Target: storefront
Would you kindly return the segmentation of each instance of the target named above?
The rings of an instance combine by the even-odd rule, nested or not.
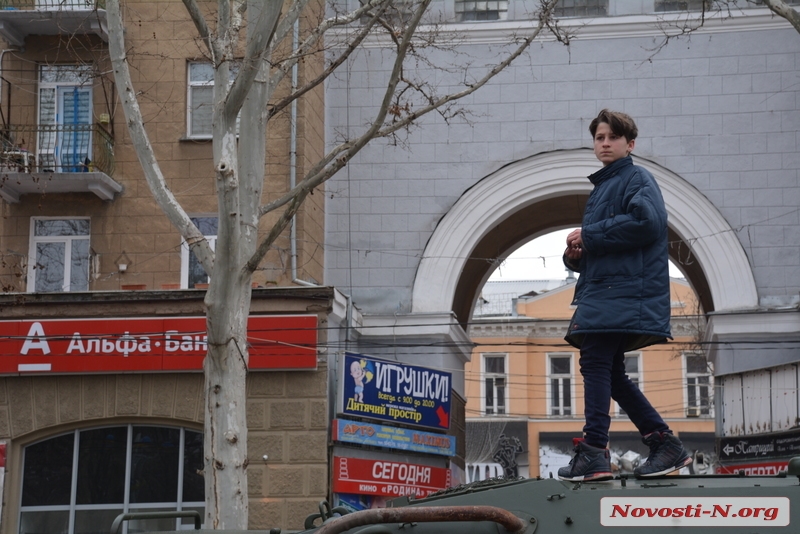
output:
[[[71,293],[3,296],[0,302],[0,436],[8,451],[2,515],[4,533],[107,531],[116,515],[123,512],[187,509],[203,510],[203,360],[206,348],[203,291],[168,291],[158,292]],[[327,436],[329,400],[327,346],[338,344],[342,323],[335,311],[340,296],[331,288],[255,289],[249,322],[248,441],[251,528],[301,526],[306,515],[314,512],[319,501],[327,499]],[[179,529],[175,521],[154,520],[131,526],[138,529]]]

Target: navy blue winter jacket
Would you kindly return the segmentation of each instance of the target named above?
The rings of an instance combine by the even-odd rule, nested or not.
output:
[[[667,214],[661,192],[652,174],[644,168],[634,165],[629,155],[612,163],[588,177],[594,186],[586,205],[582,223],[583,250],[581,260],[571,260],[564,255],[565,266],[580,274],[576,287],[573,304],[577,305],[565,340],[579,349],[586,333],[628,332],[625,350],[630,351],[670,339],[670,286],[668,264]]]

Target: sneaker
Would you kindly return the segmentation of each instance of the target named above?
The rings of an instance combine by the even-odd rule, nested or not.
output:
[[[661,476],[680,469],[692,463],[692,458],[684,448],[680,440],[670,433],[653,432],[643,437],[642,442],[650,447],[650,452],[646,461],[640,466],[634,469],[634,476],[638,478]]]
[[[610,462],[610,454],[607,448],[600,449],[586,444],[583,438],[573,438],[575,455],[568,466],[558,469],[558,476],[561,480],[577,482],[590,482],[606,480],[613,478]]]

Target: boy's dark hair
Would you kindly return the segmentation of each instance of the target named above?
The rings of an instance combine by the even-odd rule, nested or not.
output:
[[[638,129],[633,119],[628,115],[624,113],[603,109],[591,123],[588,129],[594,139],[597,128],[600,123],[607,123],[614,134],[624,137],[628,141],[635,140],[638,134]]]

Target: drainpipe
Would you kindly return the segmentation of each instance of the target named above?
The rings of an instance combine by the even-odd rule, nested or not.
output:
[[[291,102],[290,123],[290,159],[289,170],[290,190],[296,186],[297,176],[297,99]],[[291,273],[292,283],[310,287],[319,287],[319,285],[298,278],[297,269],[297,239],[296,214],[292,219],[290,229],[290,241]],[[343,294],[346,298],[345,337],[346,348],[350,340],[351,330],[350,330],[353,318],[353,306],[352,297],[348,294]],[[296,91],[298,86],[298,64],[296,61],[292,68],[291,85],[292,94]],[[292,50],[296,50],[299,45],[299,20],[296,20],[293,27]]]
[[[290,190],[296,186],[297,160],[297,98],[291,102],[290,130],[290,164],[289,168]],[[307,281],[299,279],[297,273],[297,243],[296,214],[291,219],[290,234],[290,243],[291,271],[292,283],[307,286],[314,286],[318,285]],[[292,46],[292,50],[295,51],[299,44],[299,20],[296,20],[293,27]],[[291,89],[293,94],[297,89],[298,81],[298,62],[295,62],[292,68]]]

